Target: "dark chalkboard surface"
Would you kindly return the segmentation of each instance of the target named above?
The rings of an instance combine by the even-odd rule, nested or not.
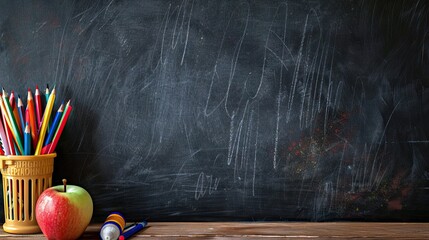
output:
[[[74,110],[57,149],[53,185],[60,185],[62,178],[67,178],[69,183],[82,186],[92,194],[95,208],[93,221],[103,221],[110,211],[122,211],[128,220],[148,219],[162,221],[247,220],[386,220],[427,221],[429,216],[429,18],[429,3],[424,1],[159,1],[0,1],[0,82],[6,89],[24,93],[28,87],[56,85],[58,101],[71,98]]]

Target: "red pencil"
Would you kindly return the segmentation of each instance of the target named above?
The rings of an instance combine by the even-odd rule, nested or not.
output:
[[[10,155],[14,155],[16,154],[15,151],[13,139],[12,133],[10,129],[10,128],[6,122],[5,117],[6,116],[3,116],[3,120],[5,128],[6,135],[8,142]]]
[[[36,84],[35,96],[35,100],[36,108],[37,129],[38,131],[41,125],[43,112],[41,98],[39,89],[37,85]]]
[[[29,148],[25,150],[26,152],[26,154],[30,155],[31,153],[31,138],[32,140],[31,133],[30,120],[30,116],[28,106],[27,107],[25,111],[25,118],[24,123],[25,121],[25,126],[29,125],[30,135],[30,140],[29,138],[30,145],[29,147],[25,146],[25,148]],[[24,132],[24,138],[26,137]]]
[[[57,129],[51,144],[46,145],[47,148],[49,146],[47,153],[53,153],[56,147],[61,135],[64,128],[67,122],[67,120],[69,116],[72,109],[72,107],[70,104],[70,100],[69,100],[66,105],[63,116],[60,121],[59,125]]]
[[[29,118],[30,128],[32,139],[33,149],[35,149],[38,141],[38,134],[37,127],[35,110],[34,103],[31,91],[31,89],[28,89],[27,102],[27,108],[29,111]]]
[[[29,125],[30,123],[30,116],[28,106],[27,107],[25,111],[25,117],[24,120],[26,126],[28,122]]]

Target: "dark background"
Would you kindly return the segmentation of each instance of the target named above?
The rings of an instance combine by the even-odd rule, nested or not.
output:
[[[56,85],[57,93],[56,109],[63,99],[72,99],[73,110],[57,150],[53,185],[60,185],[63,178],[88,190],[94,201],[94,221],[103,221],[110,211],[121,211],[128,220],[175,221],[242,220],[306,220],[315,221],[348,220],[427,221],[429,216],[429,89],[429,5],[427,1],[147,1],[0,1],[0,83],[6,90],[24,94],[28,87]]]

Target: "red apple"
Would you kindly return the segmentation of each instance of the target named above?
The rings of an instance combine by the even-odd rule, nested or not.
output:
[[[66,181],[64,178],[63,181],[64,185],[55,186],[47,189],[40,195],[36,203],[35,213],[37,222],[43,233],[48,239],[77,239],[83,233],[90,222],[93,212],[93,204],[91,196],[86,190],[81,187],[73,185],[66,185]]]

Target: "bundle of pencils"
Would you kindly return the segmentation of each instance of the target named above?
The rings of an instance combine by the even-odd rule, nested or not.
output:
[[[55,86],[50,93],[48,85],[45,91],[44,101],[39,89],[37,85],[33,99],[32,89],[28,89],[26,109],[19,94],[16,100],[13,90],[10,95],[3,89],[0,95],[0,109],[1,113],[0,126],[0,138],[1,142],[0,155],[37,155],[53,153],[57,145],[66,124],[72,108],[69,100],[64,107],[64,101],[60,106],[54,117],[52,113],[55,101]]]

